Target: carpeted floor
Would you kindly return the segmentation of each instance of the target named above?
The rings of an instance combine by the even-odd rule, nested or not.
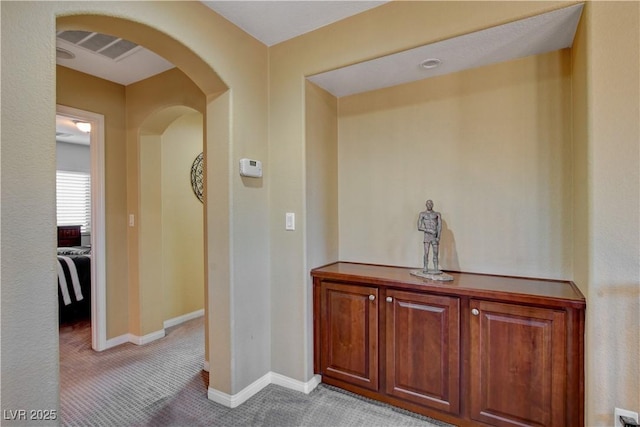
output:
[[[87,321],[60,327],[60,370],[61,420],[63,425],[78,426],[301,426],[445,426],[449,425],[431,419],[380,403],[322,384],[308,395],[270,384],[238,408],[231,409],[207,400],[208,374],[201,370],[204,357],[204,334],[203,319],[199,318],[168,329],[166,337],[143,346],[126,344],[98,353],[90,349],[90,326]]]

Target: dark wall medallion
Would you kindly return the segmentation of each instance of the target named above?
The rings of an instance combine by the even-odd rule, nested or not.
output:
[[[203,174],[204,166],[203,157],[203,153],[200,153],[195,159],[192,165],[191,170],[191,182],[194,193],[199,200],[203,203],[203,197],[204,185],[203,181],[204,179]]]

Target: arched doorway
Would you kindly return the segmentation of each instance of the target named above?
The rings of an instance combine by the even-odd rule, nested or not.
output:
[[[146,294],[154,293],[141,279],[141,235],[135,219],[140,217],[141,210],[140,175],[140,133],[143,122],[150,112],[128,102],[124,141],[113,142],[107,137],[106,169],[118,162],[119,171],[126,176],[126,180],[110,186],[107,177],[106,208],[119,204],[118,215],[129,219],[128,223],[106,223],[107,254],[117,254],[126,246],[126,288],[111,288],[108,279],[106,297],[106,330],[107,340],[122,337],[123,327],[130,341],[138,340],[143,343],[145,337],[154,334],[162,324],[157,315],[144,312],[142,300]],[[78,30],[102,32],[127,39],[148,48],[178,66],[181,70],[201,90],[203,102],[197,109],[203,111],[205,143],[203,149],[206,158],[208,150],[220,150],[215,156],[225,160],[229,153],[229,116],[230,112],[228,88],[211,67],[186,47],[160,31],[141,24],[123,19],[96,15],[59,16],[57,23],[57,30]],[[210,222],[213,217],[218,227],[227,227],[228,217],[221,212],[207,213],[207,194],[214,193],[223,197],[216,202],[221,206],[229,202],[225,195],[230,191],[224,180],[217,180],[215,189],[205,184],[205,217]],[[227,304],[223,299],[218,302],[205,304],[206,366],[211,358],[211,345],[208,341],[209,327],[214,321],[209,314],[212,310],[220,314],[215,321],[217,326],[229,323],[227,307],[216,311],[214,304]],[[205,258],[213,246],[216,254],[228,252],[228,239],[221,234],[211,238],[209,234],[205,239]],[[205,259],[205,301],[209,301],[211,282],[224,292],[229,285],[228,280],[210,280],[210,272]],[[107,258],[106,273],[121,271],[122,262],[113,262],[113,256]],[[217,343],[215,351],[220,351],[219,359],[228,360],[229,345],[223,342]],[[126,325],[122,325],[122,302],[125,298],[127,302]],[[120,145],[112,150],[125,157],[109,156],[110,143]],[[207,165],[204,182],[213,169],[213,165]],[[228,374],[216,377],[228,382]],[[229,365],[221,364],[220,369],[229,370]],[[229,277],[222,270],[220,276]],[[107,128],[110,117],[106,116]],[[220,388],[229,388],[226,384]],[[122,207],[123,195],[125,203]]]
[[[170,59],[200,87],[207,97],[205,123],[208,185],[207,196],[206,220],[208,344],[211,379],[209,387],[232,396],[270,370],[270,334],[269,285],[269,243],[268,186],[247,186],[234,172],[239,157],[268,158],[268,48],[198,2],[10,2],[2,7],[3,56],[8,60],[2,74],[2,202],[2,241],[3,247],[2,290],[3,392],[5,407],[57,407],[59,397],[57,303],[52,285],[55,281],[55,146],[54,142],[56,93],[55,38],[56,29],[90,29],[78,21],[105,16],[101,31],[114,30],[122,20],[138,31],[137,44],[177,46]],[[105,115],[105,156],[107,164],[118,168],[106,176],[107,281],[123,277],[124,289],[114,294],[109,286],[106,298],[109,309],[116,310],[107,327],[108,338],[129,334],[129,303],[134,303],[139,289],[129,287],[129,275],[138,275],[129,266],[129,252],[135,257],[138,250],[135,228],[127,226],[129,210],[137,211],[137,178],[128,171],[137,169],[137,142],[131,143],[126,123],[113,127],[113,115]],[[214,67],[228,86],[215,74]],[[267,286],[254,286],[266,282]]]

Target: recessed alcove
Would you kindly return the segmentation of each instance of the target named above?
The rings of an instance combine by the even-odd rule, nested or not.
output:
[[[447,270],[564,279],[572,277],[572,151],[571,46],[583,5],[578,5],[560,10],[469,35],[441,42],[459,48],[441,63],[459,62],[434,76],[388,85],[393,55],[310,76],[306,86],[306,170],[308,190],[309,239],[326,242],[322,248],[308,246],[310,264],[314,263],[315,253],[332,253],[335,260],[415,267],[422,263],[422,234],[416,229],[416,220],[427,199],[432,199],[444,218],[439,262]],[[410,75],[419,75],[417,58],[431,57],[429,46],[414,49]],[[465,50],[478,51],[482,45],[490,61],[477,67],[479,55],[465,61]],[[358,73],[362,78],[353,80],[354,91],[348,87],[350,79]],[[503,50],[482,44],[483,40],[499,45]],[[514,36],[508,40],[496,38],[497,34]],[[538,35],[526,42],[531,30]],[[405,62],[408,51],[398,54]]]

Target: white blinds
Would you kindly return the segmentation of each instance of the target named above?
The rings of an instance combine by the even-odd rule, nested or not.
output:
[[[57,170],[56,175],[57,218],[57,225],[81,225],[81,232],[90,232],[91,226],[91,195],[90,174],[82,172],[75,172],[63,171]]]

